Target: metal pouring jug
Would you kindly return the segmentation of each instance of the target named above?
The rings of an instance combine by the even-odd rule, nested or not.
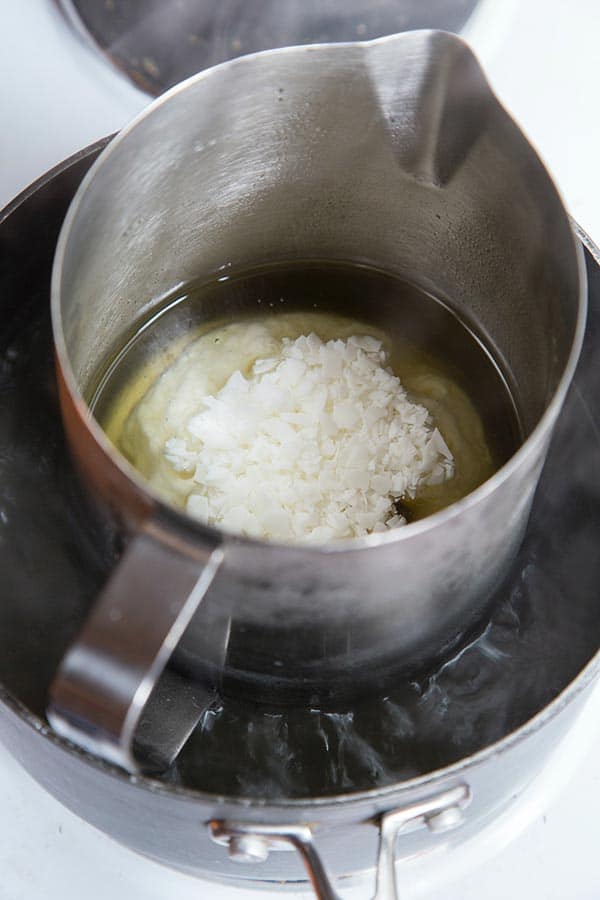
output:
[[[580,352],[586,312],[586,287],[581,251],[555,188],[531,146],[492,93],[473,54],[459,38],[442,32],[422,31],[361,43],[286,48],[237,59],[196,75],[157,100],[111,142],[84,179],[66,217],[57,248],[52,283],[52,313],[62,414],[71,449],[86,483],[129,535],[125,552],[56,675],[47,712],[54,729],[86,748],[131,770],[169,765],[226,676],[232,685],[262,686],[271,698],[329,696],[394,669],[419,666],[456,642],[483,614],[520,543],[552,431]],[[395,273],[441,298],[464,319],[474,322],[513,384],[526,438],[517,453],[486,483],[442,512],[387,533],[317,547],[261,542],[208,527],[162,501],[107,440],[85,402],[92,375],[108,351],[142,314],[150,316],[173,287],[200,276],[295,258],[363,261]],[[207,317],[229,313],[207,309]]]

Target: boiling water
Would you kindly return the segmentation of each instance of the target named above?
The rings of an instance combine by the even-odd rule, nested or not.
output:
[[[272,336],[294,338],[314,331],[323,340],[367,333],[382,340],[394,373],[399,376],[411,399],[427,407],[455,457],[455,475],[443,484],[423,487],[414,500],[404,498],[397,506],[407,520],[419,519],[448,505],[476,488],[510,457],[521,441],[518,417],[507,384],[481,340],[447,306],[396,277],[369,267],[347,264],[299,263],[272,266],[189,286],[185,291],[172,296],[149,320],[138,322],[98,373],[91,394],[92,410],[114,444],[146,476],[148,450],[130,425],[132,414],[162,373],[178,359],[191,342],[203,336],[207,365],[216,369],[221,363],[218,348],[222,327],[232,322],[263,321]],[[178,496],[156,485],[171,502],[179,503]]]

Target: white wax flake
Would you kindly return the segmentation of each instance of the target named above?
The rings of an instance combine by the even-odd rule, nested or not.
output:
[[[193,473],[186,507],[189,514],[207,522],[250,536],[284,541],[323,542],[381,532],[404,525],[406,520],[395,511],[394,500],[414,497],[420,486],[441,483],[455,474],[452,454],[425,407],[410,401],[399,379],[389,370],[381,342],[369,334],[324,342],[314,333],[294,339],[280,338],[277,351],[256,360],[246,374],[235,371],[218,392],[197,398],[196,411],[164,445],[164,457],[177,473]]]

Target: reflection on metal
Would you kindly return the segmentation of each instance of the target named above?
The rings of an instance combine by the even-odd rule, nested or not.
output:
[[[237,862],[248,863],[265,862],[271,850],[296,849],[301,857],[318,900],[342,900],[334,888],[316,847],[311,829],[308,825],[278,826],[222,822],[215,820],[209,823],[209,830],[212,838],[216,843],[228,847],[230,858]],[[384,814],[379,821],[379,842],[376,871],[376,890],[373,900],[393,900],[398,898],[396,882],[395,859],[396,842],[402,831],[409,826],[425,826],[434,834],[457,827],[464,821],[464,809],[470,801],[470,791],[467,785],[461,784],[443,792],[415,802]]]
[[[201,3],[190,0],[57,0],[67,19],[76,30],[97,52],[101,52],[139,87],[154,97],[180,81],[201,70],[240,55],[266,49],[300,44],[365,40],[412,29],[433,28],[459,33],[481,0],[323,0],[205,0]]]

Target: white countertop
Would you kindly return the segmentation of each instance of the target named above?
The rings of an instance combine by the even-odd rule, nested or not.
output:
[[[570,210],[592,237],[600,241],[600,117],[597,113],[600,78],[600,2],[592,0],[485,0],[480,23],[475,22],[468,35],[499,96],[534,142],[555,177]],[[597,840],[600,798],[600,688],[596,690],[586,710],[548,770],[509,815],[483,832],[472,844],[434,866],[420,859],[403,865],[399,871],[404,900],[505,900],[509,897],[531,900],[598,900],[600,892]],[[145,105],[147,98],[72,37],[49,0],[0,0],[0,66],[2,134],[0,141],[0,207],[31,181],[72,152],[119,128]],[[40,789],[0,747],[0,900],[106,900],[107,896],[134,900],[185,900],[260,897],[263,892],[248,894],[198,882],[134,855],[77,818]],[[367,886],[347,897],[368,897],[371,889]]]

